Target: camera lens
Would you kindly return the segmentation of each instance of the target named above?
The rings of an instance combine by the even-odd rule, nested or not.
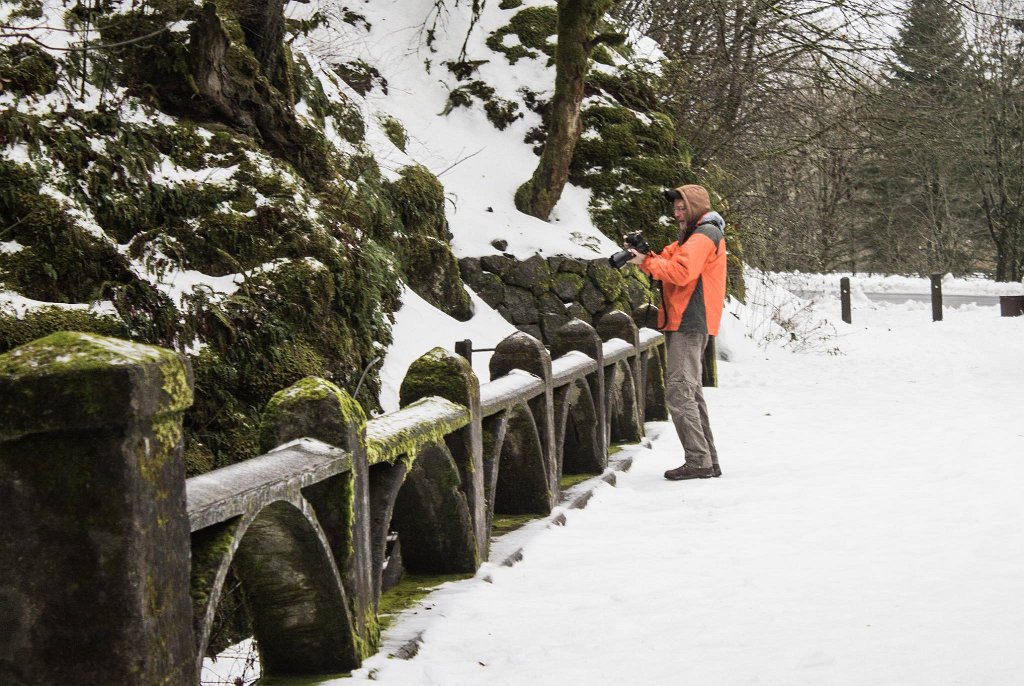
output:
[[[632,257],[632,253],[628,250],[624,250],[611,255],[608,259],[609,265],[617,269],[621,269]]]

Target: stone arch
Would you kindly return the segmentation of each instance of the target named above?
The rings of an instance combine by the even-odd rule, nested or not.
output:
[[[408,472],[395,500],[391,525],[399,537],[403,567],[414,573],[446,574],[475,572],[479,564],[480,554],[477,550],[472,516],[461,482],[460,472],[448,448],[442,441],[422,447]]]
[[[521,403],[508,410],[508,425],[500,448],[495,489],[494,511],[503,514],[549,514],[553,504],[553,495],[550,487],[551,477],[548,473],[548,465],[540,433],[533,413],[527,404]]]
[[[661,356],[655,348],[644,353],[644,392],[646,400],[644,407],[644,421],[666,421],[668,417],[665,389],[664,370]]]
[[[257,512],[193,533],[193,586],[197,648],[196,674],[200,673],[213,622],[230,568],[240,580],[253,613],[254,633],[260,647],[262,670],[266,675],[297,675],[348,671],[360,665],[357,642],[346,595],[338,569],[325,536],[308,502],[301,498],[297,502],[277,501]]]
[[[625,361],[619,361],[608,370],[606,379],[607,413],[611,441],[620,441],[637,442],[642,438],[643,428],[639,417],[633,371]]]
[[[408,456],[402,455],[397,458],[394,463],[381,463],[369,466],[370,539],[371,557],[371,587],[373,598],[373,607],[377,607],[382,588],[382,579],[389,573],[388,566],[394,564],[390,571],[390,576],[400,578],[402,573],[400,555],[386,564],[388,538],[391,528],[392,515],[397,497],[409,467]]]
[[[559,448],[561,472],[566,474],[601,473],[607,465],[607,455],[603,449],[599,434],[599,423],[596,406],[587,379],[578,379],[560,389],[556,402],[556,413],[557,439]]]
[[[482,419],[482,434],[484,482],[486,505],[486,532],[489,540],[495,510],[495,497],[501,453],[509,423],[509,412],[502,411]]]

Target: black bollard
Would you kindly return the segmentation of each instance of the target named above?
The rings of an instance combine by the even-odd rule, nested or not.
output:
[[[933,321],[942,321],[943,317],[942,302],[942,291],[941,286],[942,278],[942,274],[931,274],[931,296]]]
[[[851,294],[850,287],[850,279],[847,277],[842,277],[840,283],[842,320],[848,324],[852,324]]]

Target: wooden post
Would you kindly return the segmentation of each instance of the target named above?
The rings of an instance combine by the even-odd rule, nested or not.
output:
[[[702,387],[717,387],[717,355],[716,350],[715,337],[709,336],[708,341],[703,353],[702,366]]]
[[[472,365],[472,359],[473,347],[471,339],[464,339],[455,343],[455,353],[464,358]]]
[[[941,288],[942,274],[931,274],[931,296],[933,321],[942,321],[943,317],[942,302],[942,292]]]
[[[851,294],[850,287],[850,279],[847,277],[842,277],[840,283],[841,305],[842,319],[846,324],[852,324]]]

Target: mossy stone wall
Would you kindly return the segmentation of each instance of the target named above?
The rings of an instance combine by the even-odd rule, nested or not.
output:
[[[519,329],[549,344],[560,327],[574,318],[595,324],[606,313],[617,310],[632,314],[644,305],[657,302],[656,290],[651,289],[648,277],[631,265],[619,271],[609,266],[606,258],[588,260],[566,257],[544,258],[536,254],[523,262],[507,255],[495,255],[478,258],[464,258],[459,261],[463,279],[488,304]]]

